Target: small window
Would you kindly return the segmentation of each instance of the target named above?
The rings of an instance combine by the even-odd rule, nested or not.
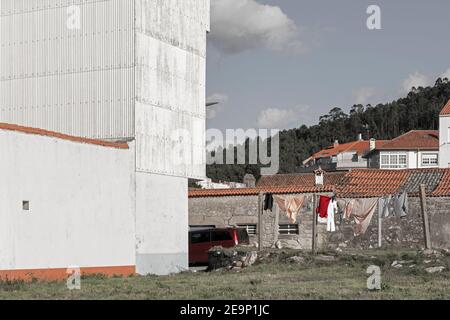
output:
[[[209,243],[211,238],[211,234],[210,231],[205,231],[201,232],[192,232],[190,236],[191,238],[191,244],[208,243]]]
[[[22,204],[23,211],[29,211],[30,209],[30,202],[28,201],[23,201]]]
[[[256,235],[257,233],[257,225],[255,224],[249,224],[245,225],[239,225],[240,228],[245,228],[247,231],[248,235]]]
[[[422,165],[425,166],[437,166],[438,164],[438,154],[423,154],[422,157]]]
[[[211,234],[212,241],[224,241],[233,240],[232,235],[227,231],[212,231]]]
[[[299,233],[299,225],[297,224],[282,224],[284,225],[279,225],[279,234],[282,235],[298,235]]]
[[[357,153],[355,153],[352,157],[352,162],[359,162],[359,157]]]

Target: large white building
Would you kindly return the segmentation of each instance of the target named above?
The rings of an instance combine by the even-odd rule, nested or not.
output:
[[[133,266],[139,274],[153,273],[162,274],[183,270],[187,266],[188,236],[188,178],[205,179],[205,84],[206,34],[209,29],[209,0],[67,0],[35,1],[0,0],[0,78],[0,123],[26,127],[0,135],[11,152],[6,154],[2,148],[2,166],[25,163],[26,176],[14,179],[15,170],[3,167],[0,190],[11,190],[0,204],[0,215],[12,223],[27,223],[14,210],[22,211],[31,197],[30,233],[19,227],[3,234],[3,241],[15,241],[14,252],[9,255],[0,254],[0,270],[63,268],[70,265],[85,267]],[[33,242],[56,229],[67,228],[67,232],[55,235],[52,240],[58,242],[63,251],[92,238],[92,229],[81,230],[85,223],[91,227],[88,217],[98,217],[97,226],[111,237],[118,237],[107,247],[93,247],[84,258],[81,252],[62,256],[44,241],[43,256],[35,257],[29,249],[41,242]],[[82,147],[61,143],[53,132],[79,137],[128,143],[127,159],[122,161],[112,157],[98,144]],[[60,169],[48,181],[44,173],[52,170],[47,165],[43,147],[33,147],[34,135],[24,134],[28,128],[41,128],[52,132],[43,141],[48,144],[48,139],[58,140],[46,147],[47,154],[55,158],[47,163]],[[120,232],[114,232],[120,224],[133,236],[132,260],[128,251],[117,255],[117,260],[87,259],[96,256],[112,257],[110,253],[123,240],[126,247],[130,240]],[[126,179],[116,179],[113,174],[122,170],[133,171]],[[25,263],[14,256],[25,252],[31,252]],[[65,220],[59,218],[67,211],[80,213]],[[41,217],[40,224],[34,224],[34,215]],[[124,222],[124,216],[132,220],[132,226]],[[111,171],[100,170],[104,163]],[[118,196],[117,189],[127,194]],[[45,197],[39,187],[48,192]],[[123,213],[120,219],[115,209]],[[32,174],[42,169],[43,174]]]
[[[440,146],[439,153],[439,166],[442,168],[450,168],[450,99],[442,110],[440,114],[439,129]]]

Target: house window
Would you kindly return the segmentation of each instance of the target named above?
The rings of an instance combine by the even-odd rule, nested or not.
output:
[[[280,224],[279,227],[279,234],[282,235],[298,235],[299,233],[299,225],[297,224]]]
[[[422,165],[425,166],[437,166],[438,164],[438,154],[423,154],[422,157]]]
[[[398,169],[407,168],[407,154],[405,153],[401,153],[393,152],[391,153],[383,153],[381,156],[381,163],[380,168],[383,169]]]
[[[256,235],[257,233],[257,225],[255,224],[249,224],[245,225],[239,225],[240,228],[245,228],[247,231],[248,235]]]

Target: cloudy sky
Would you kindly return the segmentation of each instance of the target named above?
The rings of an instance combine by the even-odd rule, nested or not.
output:
[[[449,39],[450,23],[450,0],[375,0],[371,1],[355,0],[211,0],[212,30],[208,37],[207,94],[210,100],[221,101],[220,105],[208,111],[208,128],[290,128],[317,123],[319,116],[327,113],[333,107],[340,107],[346,110],[353,104],[388,102],[406,94],[412,86],[424,86],[432,84],[440,76],[447,75],[450,79],[450,43]],[[369,30],[366,23],[369,16],[366,11],[369,5],[374,4],[381,8],[381,30]]]

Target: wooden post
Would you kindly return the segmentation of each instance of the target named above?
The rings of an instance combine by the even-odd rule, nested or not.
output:
[[[313,195],[313,207],[312,212],[313,214],[312,219],[313,217],[312,230],[312,253],[315,254],[317,250],[317,216],[316,212],[317,202],[317,196],[315,195]]]
[[[431,242],[428,215],[426,203],[426,185],[421,183],[420,188],[420,193],[421,207],[423,224],[425,247],[427,249],[431,249]]]
[[[378,202],[378,247],[381,248],[382,246],[382,221],[383,217],[382,217],[384,212],[384,208],[380,206],[381,204],[379,200]]]
[[[263,224],[263,219],[262,214],[263,216],[264,195],[263,193],[259,193],[258,198],[258,249],[259,251],[263,250],[262,245],[262,240],[264,227]]]

